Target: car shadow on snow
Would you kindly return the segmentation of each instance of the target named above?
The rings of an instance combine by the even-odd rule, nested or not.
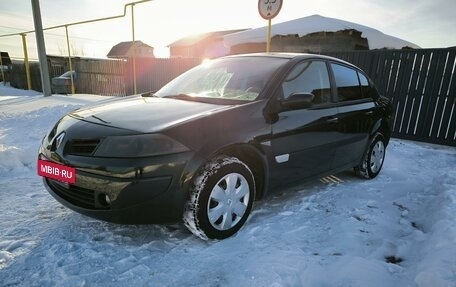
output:
[[[192,237],[192,235],[185,227],[182,223],[166,224],[131,225],[126,225],[106,222],[75,213],[72,213],[66,220],[71,224],[66,224],[62,227],[70,229],[68,233],[64,231],[62,234],[64,236],[68,235],[83,236],[88,241],[95,243],[106,243],[118,245],[138,246],[149,245],[155,242],[166,242],[167,244],[176,243]]]
[[[72,212],[60,220],[62,221],[51,229],[48,236],[55,240],[80,243],[100,246],[105,245],[127,248],[143,247],[154,248],[165,251],[184,245],[190,244],[203,247],[215,241],[204,241],[191,234],[182,223],[139,225],[125,225],[106,222]],[[348,171],[336,175],[309,182],[298,186],[279,188],[272,191],[262,200],[255,203],[252,213],[246,225],[240,232],[248,232],[276,216],[287,215],[287,212],[295,212],[301,203],[320,193],[330,191],[339,185],[362,180],[357,178],[353,172]],[[233,240],[238,236],[234,235]]]
[[[61,232],[62,237],[72,240],[72,235],[76,238],[83,236],[85,240],[95,243],[105,243],[135,246],[152,245],[158,242],[164,242],[168,245],[177,245],[181,242],[186,242],[190,240],[194,243],[199,242],[204,242],[191,234],[181,222],[170,224],[125,225],[106,222],[75,213],[72,213],[64,220],[62,228],[69,229]],[[329,176],[303,184],[290,187],[285,187],[277,188],[269,192],[264,199],[255,203],[247,225],[242,230],[248,229],[253,225],[261,225],[262,218],[277,215],[277,212],[283,211],[300,201],[304,201],[310,197],[325,191],[329,191],[335,188],[340,184],[358,181],[363,182],[351,171],[347,171],[338,174]]]
[[[296,204],[297,202],[304,201],[314,196],[326,191],[330,191],[337,188],[338,185],[343,185],[355,182],[363,182],[366,181],[356,176],[354,172],[349,170],[333,175],[327,176],[322,178],[296,185],[279,187],[269,191],[263,200],[256,202],[253,209],[250,221],[258,215],[265,214],[275,214],[270,210],[277,206],[277,210],[285,210],[289,207]]]
[[[65,221],[72,224],[68,226],[70,233],[63,234],[84,233],[88,240],[95,242],[109,242],[115,244],[125,244],[133,246],[139,246],[156,241],[162,241],[178,243],[193,237],[193,236],[186,228],[183,223],[163,224],[129,225],[125,225],[106,222],[75,213],[71,213]],[[329,176],[303,184],[290,187],[285,187],[277,188],[269,192],[264,199],[255,203],[249,222],[261,224],[261,218],[265,215],[274,215],[276,212],[271,212],[271,208],[278,207],[278,209],[284,209],[300,200],[304,200],[313,195],[335,188],[337,185],[355,181],[364,181],[356,176],[352,171],[347,171],[338,174]],[[245,227],[248,228],[249,224]]]

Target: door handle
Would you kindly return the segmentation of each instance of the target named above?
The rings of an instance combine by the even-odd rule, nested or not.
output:
[[[336,123],[340,120],[336,117],[332,117],[334,118],[330,118],[325,122],[332,123]]]
[[[368,111],[364,114],[366,115],[370,115],[368,116],[373,115],[373,111]]]

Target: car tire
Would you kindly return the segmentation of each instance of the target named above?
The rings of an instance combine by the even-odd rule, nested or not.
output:
[[[183,219],[186,226],[192,233],[205,240],[210,239],[223,239],[231,236],[237,232],[245,223],[251,211],[255,195],[255,184],[254,177],[249,167],[236,157],[219,156],[208,162],[196,176],[190,189],[190,198],[185,205]]]
[[[386,147],[385,141],[383,135],[378,132],[370,143],[363,157],[362,161],[359,166],[353,167],[357,175],[363,178],[370,179],[375,178],[379,173],[383,165],[385,155]]]

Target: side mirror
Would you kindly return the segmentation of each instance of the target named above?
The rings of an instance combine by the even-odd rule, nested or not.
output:
[[[286,99],[284,99],[280,101],[280,105],[283,110],[294,110],[299,109],[308,108],[312,106],[312,102],[315,96],[313,94],[309,93],[294,93],[291,95]]]

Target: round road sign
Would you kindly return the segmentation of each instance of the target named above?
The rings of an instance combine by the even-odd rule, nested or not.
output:
[[[282,0],[259,0],[258,3],[258,9],[260,14],[263,19],[269,20],[273,18],[278,15],[282,6]]]

